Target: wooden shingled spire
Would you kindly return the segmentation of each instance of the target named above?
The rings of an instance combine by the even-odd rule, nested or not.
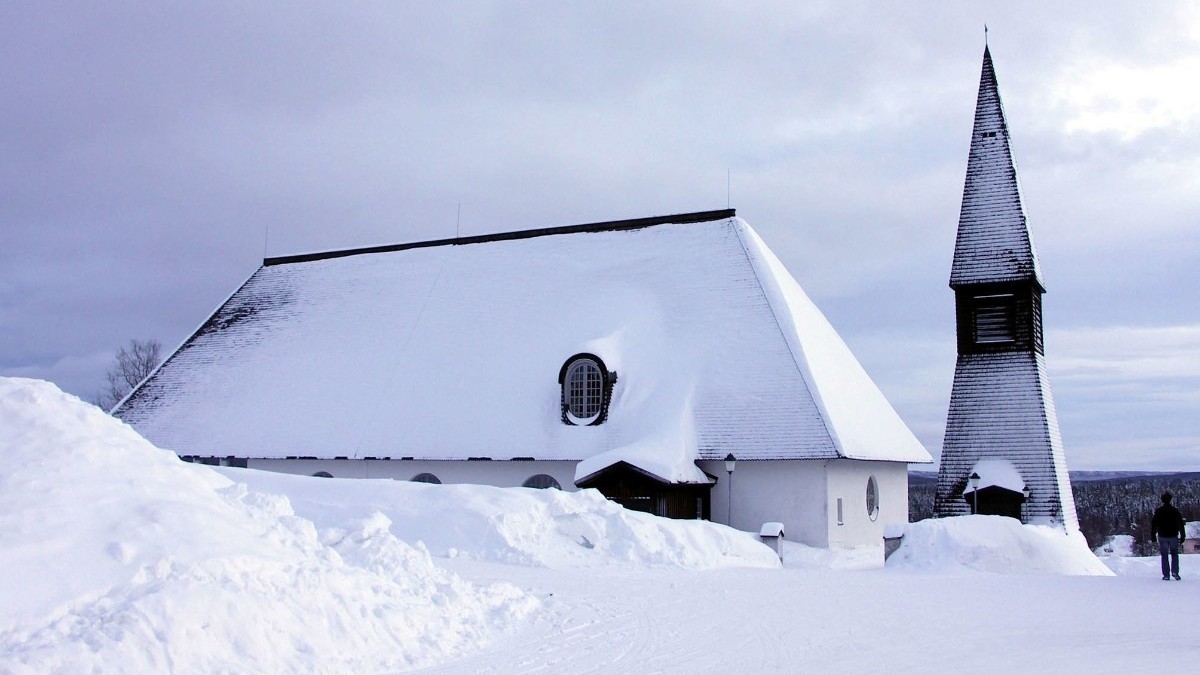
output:
[[[1028,227],[1007,125],[989,48],[985,49],[950,282],[956,298],[958,355],[940,466],[935,508],[939,517],[975,513],[1015,516],[1025,522],[1055,523],[1074,530],[1078,525],[1058,424],[1044,362],[1042,330],[1042,296],[1045,291],[1037,256]]]
[[[950,282],[951,286],[987,282],[1032,280],[1043,286],[1037,257],[1028,228],[1007,125],[989,49],[985,47],[979,90]]]

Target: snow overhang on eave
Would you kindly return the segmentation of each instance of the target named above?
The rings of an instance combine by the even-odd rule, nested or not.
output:
[[[905,455],[906,454],[899,454],[895,456],[858,455],[846,452],[842,452],[839,456],[845,459],[867,461],[894,462],[908,464],[933,464],[936,462],[927,451]]]
[[[698,480],[670,480],[661,476],[654,472],[638,466],[626,460],[618,460],[592,472],[586,476],[576,480],[575,485],[580,488],[586,488],[591,486],[606,474],[624,469],[644,476],[664,485],[683,485],[710,486],[716,483],[716,478],[695,467]]]
[[[970,475],[979,475],[977,485],[972,487],[969,480],[967,487],[964,491],[964,495],[993,488],[999,488],[1021,494],[1026,487],[1026,483],[1016,468],[1008,460],[1000,459],[985,459],[978,462],[972,467]]]
[[[530,462],[534,461],[547,462],[579,462],[578,458],[564,457],[506,456],[502,457],[480,456],[394,456],[352,454],[348,455],[260,455],[236,456],[240,459],[271,461],[294,460],[325,461],[403,461],[454,462]],[[219,456],[202,453],[178,453],[182,457],[212,457],[225,458],[225,455]]]

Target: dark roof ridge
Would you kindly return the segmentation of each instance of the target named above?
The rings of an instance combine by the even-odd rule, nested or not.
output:
[[[372,253],[380,253],[448,245],[459,245],[523,239],[552,235],[577,233],[634,230],[664,224],[677,224],[707,222],[728,219],[736,216],[736,209],[728,209],[649,217],[524,230],[406,243],[264,258],[263,265],[268,266],[312,261]]]

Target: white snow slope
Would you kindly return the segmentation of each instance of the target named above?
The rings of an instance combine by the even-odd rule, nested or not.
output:
[[[509,584],[472,585],[434,565],[422,540],[448,555],[454,542],[471,557],[527,564],[629,564],[708,568],[732,565],[779,566],[775,554],[745,534],[704,522],[677,523],[623,510],[594,493],[466,488],[430,491],[425,485],[384,481],[324,481],[242,471],[272,487],[288,487],[321,525],[295,515],[287,497],[249,489],[204,466],[181,463],[174,454],[154,447],[126,425],[45,382],[0,378],[0,454],[9,470],[0,479],[0,670],[141,672],[362,670],[387,672],[439,659],[482,645],[535,608],[539,601]]]
[[[902,549],[883,567],[876,549],[838,552],[785,544],[783,567],[751,536],[709,523],[669,521],[623,511],[594,494],[295,477],[184,464],[94,408],[42,382],[0,379],[0,576],[0,673],[212,673],[275,672],[386,673],[415,669],[443,673],[765,673],[815,672],[1130,673],[1164,662],[1185,670],[1200,652],[1185,632],[1200,620],[1200,556],[1182,556],[1184,583],[1159,581],[1157,558],[1107,558],[1119,576],[1109,576],[1078,538],[1000,518],[966,517],[909,524]]]
[[[780,567],[775,553],[745,533],[705,521],[678,521],[627,510],[593,490],[571,492],[472,485],[436,485],[388,480],[348,479],[314,479],[310,477],[242,469],[221,468],[223,474],[262,492],[287,494],[298,514],[317,523],[318,527],[337,528],[373,512],[384,514],[391,524],[391,532],[404,541],[421,542],[435,556],[544,567],[676,567],[698,569],[729,567]]]
[[[932,519],[910,524],[905,528],[903,543],[887,562],[889,569],[928,572],[957,573],[968,571],[999,573],[1014,573],[1112,576],[1112,572],[1088,549],[1086,540],[1079,531],[1066,533],[1058,526],[1023,525],[1015,519],[999,516],[963,516],[954,518]]]
[[[249,491],[206,468],[185,464],[170,453],[153,447],[125,425],[47,383],[0,378],[0,451],[6,470],[0,481],[0,672],[290,672],[324,669],[393,670],[448,657],[489,638],[496,628],[530,613],[538,601],[509,584],[475,586],[433,565],[427,552],[394,538],[382,516],[364,518],[335,542],[321,543],[312,522],[294,516],[286,498]]]

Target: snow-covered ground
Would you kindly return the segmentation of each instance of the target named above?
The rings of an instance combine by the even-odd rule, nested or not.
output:
[[[593,493],[311,478],[189,465],[140,438],[130,428],[44,382],[0,379],[0,673],[319,672],[762,672],[1147,672],[1163,662],[1187,672],[1200,655],[1187,633],[1200,619],[1200,556],[1183,557],[1184,583],[1159,581],[1157,558],[1094,557],[1080,538],[995,517],[968,517],[909,524],[903,547],[883,566],[878,549],[834,552],[786,544],[783,563],[751,536],[712,523],[665,520],[622,510]]]

